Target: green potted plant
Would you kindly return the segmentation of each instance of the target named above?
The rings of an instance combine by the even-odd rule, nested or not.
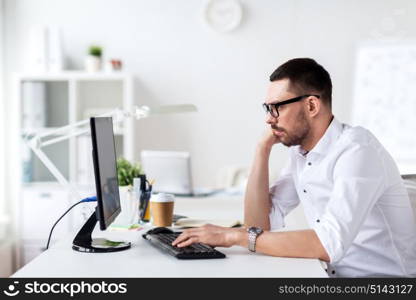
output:
[[[117,172],[118,176],[119,186],[132,186],[133,184],[133,179],[138,177],[139,175],[143,174],[142,171],[141,165],[137,162],[138,163],[133,164],[126,159],[124,158],[118,158],[117,161]]]
[[[120,203],[121,207],[121,212],[113,224],[120,226],[129,227],[137,223],[139,218],[138,213],[138,201],[134,195],[133,188],[133,180],[143,173],[142,168],[139,162],[133,163],[124,158],[117,158],[117,171],[119,186]]]
[[[101,58],[102,54],[102,47],[100,46],[93,45],[89,47],[89,55],[95,56]]]
[[[97,45],[91,45],[88,50],[88,55],[85,60],[85,67],[88,72],[97,72],[101,70],[102,58],[102,47]]]

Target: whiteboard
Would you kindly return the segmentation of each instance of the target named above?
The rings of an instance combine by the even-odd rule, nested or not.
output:
[[[360,125],[370,130],[380,141],[394,158],[402,170],[408,170],[410,166],[416,166],[416,43],[399,44],[373,44],[363,45],[358,48],[356,62],[352,119],[354,125]]]

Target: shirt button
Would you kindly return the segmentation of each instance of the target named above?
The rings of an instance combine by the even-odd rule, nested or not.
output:
[[[335,270],[331,270],[333,271],[330,273],[335,274],[336,273]]]
[[[308,162],[308,165],[311,166],[313,164],[310,162]]]
[[[306,193],[308,192],[304,189],[303,192]]]
[[[315,221],[319,223],[321,221],[318,219]]]

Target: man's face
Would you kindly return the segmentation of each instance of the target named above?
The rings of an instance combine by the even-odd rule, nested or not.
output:
[[[301,101],[288,104],[279,107],[279,118],[273,117],[268,113],[266,121],[271,127],[274,135],[279,138],[282,143],[287,146],[301,145],[310,133],[311,127],[306,112],[305,102],[302,99]],[[266,104],[272,104],[284,101],[301,95],[289,90],[289,79],[283,79],[277,81],[271,82],[267,92],[267,97]]]

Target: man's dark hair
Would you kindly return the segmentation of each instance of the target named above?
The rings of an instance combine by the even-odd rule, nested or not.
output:
[[[332,82],[329,73],[319,64],[314,60],[310,58],[295,58],[286,62],[277,68],[270,76],[270,80],[271,82],[283,79],[290,79],[290,89],[291,89],[302,94],[307,93],[319,93],[323,102],[331,109],[332,103]]]

